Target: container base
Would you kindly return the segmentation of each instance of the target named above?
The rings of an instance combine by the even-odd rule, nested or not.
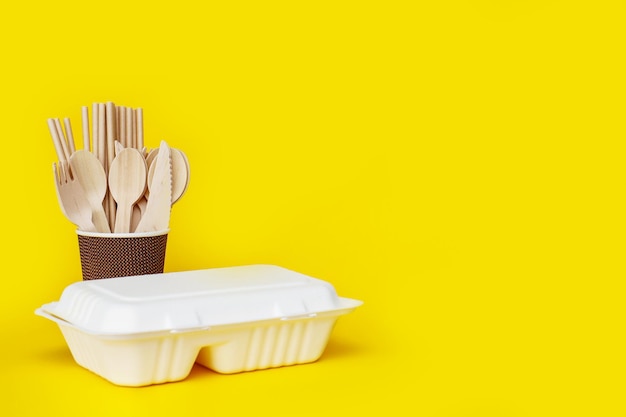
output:
[[[338,315],[320,317],[289,320],[279,320],[257,323],[253,326],[238,325],[187,333],[170,333],[166,335],[147,335],[143,338],[127,338],[105,337],[86,333],[70,325],[58,323],[76,363],[116,385],[136,387],[183,380],[188,376],[195,362],[220,374],[230,374],[314,362],[323,354]]]

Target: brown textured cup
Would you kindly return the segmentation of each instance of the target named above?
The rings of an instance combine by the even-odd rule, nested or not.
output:
[[[83,280],[88,280],[139,275],[163,273],[167,239],[169,230],[141,233],[100,233],[77,231]]]

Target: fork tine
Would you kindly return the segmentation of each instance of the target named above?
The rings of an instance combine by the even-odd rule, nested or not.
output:
[[[64,185],[61,181],[60,174],[60,165],[53,163],[52,165],[55,182],[55,188],[57,197],[61,211],[66,218],[71,219],[67,211],[63,197],[63,189]]]
[[[60,170],[60,174],[62,183],[66,183],[70,181],[69,175],[68,164],[65,162],[60,162],[61,169]]]
[[[59,172],[58,174],[57,164],[53,162],[52,165],[52,166],[54,177],[56,184],[59,184],[60,186]]]

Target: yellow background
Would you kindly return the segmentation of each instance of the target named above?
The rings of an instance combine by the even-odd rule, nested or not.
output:
[[[625,13],[623,1],[389,1],[113,2],[5,2],[0,8],[3,229],[0,371],[0,415],[94,416],[181,415],[345,415],[514,416],[626,416],[624,319],[625,177]],[[270,262],[332,282],[341,295],[366,301],[363,307],[340,319],[323,356],[317,363],[234,375],[220,375],[196,366],[184,382],[135,389],[117,387],[75,365],[56,326],[32,314],[41,304],[57,300],[64,286],[81,279],[75,230],[58,209],[50,167],[56,156],[46,126],[47,117],[70,117],[79,138],[80,106],[107,101],[145,109],[146,143],[155,147],[162,138],[187,152],[193,172],[188,192],[173,210],[165,270],[170,271]]]

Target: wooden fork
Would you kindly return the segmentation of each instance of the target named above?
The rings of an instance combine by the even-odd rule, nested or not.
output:
[[[55,186],[58,200],[62,211],[66,218],[76,225],[80,230],[93,232],[97,231],[95,226],[91,218],[91,208],[89,203],[79,182],[70,176],[69,167],[68,163],[60,162],[58,167],[56,163],[52,164],[55,181]]]

